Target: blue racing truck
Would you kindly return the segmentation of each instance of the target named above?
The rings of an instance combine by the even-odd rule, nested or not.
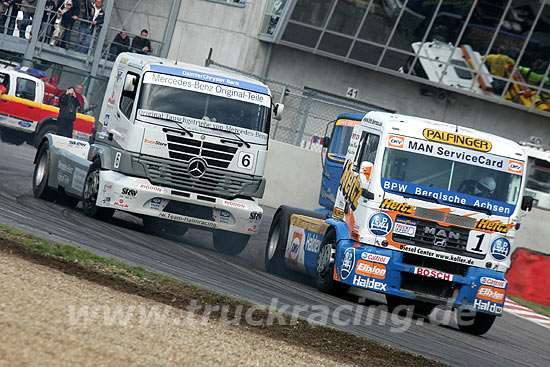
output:
[[[503,310],[507,286],[504,275],[510,264],[511,246],[524,211],[532,209],[532,197],[521,196],[525,185],[525,153],[517,143],[500,137],[447,123],[383,112],[368,112],[352,131],[338,188],[332,216],[328,219],[321,213],[284,206],[278,208],[271,225],[265,253],[265,262],[268,272],[279,273],[286,268],[313,276],[320,291],[339,295],[354,287],[385,294],[390,308],[402,304],[413,305],[415,314],[429,315],[435,305],[461,310],[460,330],[478,335],[486,333]]]

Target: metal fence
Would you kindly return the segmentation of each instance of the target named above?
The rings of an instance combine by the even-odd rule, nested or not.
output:
[[[273,120],[271,125],[270,138],[286,143],[314,150],[321,150],[323,137],[330,134],[330,122],[335,120],[339,113],[366,113],[372,110],[388,110],[376,106],[356,102],[349,99],[334,96],[305,87],[301,87],[275,80],[266,78],[218,63],[209,58],[205,61],[206,65],[234,72],[254,78],[268,85],[271,91],[273,103],[281,103],[285,106],[282,120]]]

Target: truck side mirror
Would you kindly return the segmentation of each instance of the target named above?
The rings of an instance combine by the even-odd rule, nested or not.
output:
[[[275,103],[272,110],[273,116],[273,118],[277,120],[281,120],[284,109],[284,105],[279,103]]]
[[[525,211],[531,211],[533,204],[533,197],[529,196],[523,196],[522,200],[521,209]]]
[[[368,191],[369,186],[370,186],[372,170],[373,168],[373,163],[366,161],[365,161],[361,163],[359,170],[359,183],[362,190]]]
[[[329,136],[325,136],[323,139],[323,145],[322,143],[323,148],[327,148],[329,147],[331,142],[331,138]]]
[[[123,88],[125,92],[134,92],[137,84],[137,78],[136,76],[131,74],[127,74],[125,80],[124,84],[124,88]]]

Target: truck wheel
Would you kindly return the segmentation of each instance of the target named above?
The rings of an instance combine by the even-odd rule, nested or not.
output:
[[[497,316],[480,312],[476,312],[475,316],[462,316],[459,309],[458,314],[458,326],[461,331],[474,335],[482,335],[488,332],[492,326]]]
[[[108,208],[104,208],[96,206],[96,202],[99,190],[99,175],[101,167],[100,159],[95,158],[86,176],[85,180],[82,204],[85,215],[94,218],[102,220],[106,220],[112,217],[114,213],[114,209]]]
[[[35,197],[41,199],[51,201],[57,196],[57,193],[49,187],[47,183],[50,171],[50,150],[48,144],[44,144],[40,149],[38,155],[37,162],[35,165],[33,176],[33,193]]]
[[[33,140],[33,146],[37,148],[44,137],[46,135],[49,133],[56,134],[57,132],[57,126],[53,125],[47,125],[43,127],[42,127],[34,137]]]
[[[349,285],[333,280],[333,276],[336,250],[336,235],[333,229],[326,234],[319,251],[316,266],[316,275],[315,279],[317,287],[321,292],[332,294],[337,296],[345,294],[349,290]]]
[[[247,245],[247,244],[251,236],[248,235],[219,230],[215,230],[213,233],[213,244],[215,249],[219,252],[231,256],[235,256],[241,253]]]
[[[265,267],[268,272],[274,274],[281,274],[284,270],[284,258],[285,246],[288,230],[288,219],[284,222],[285,213],[283,208],[277,212],[272,221],[269,232],[265,254]]]
[[[181,223],[176,222],[160,218],[148,216],[144,216],[142,219],[144,227],[147,233],[161,236],[165,234],[175,236],[183,236],[187,231],[189,227]]]

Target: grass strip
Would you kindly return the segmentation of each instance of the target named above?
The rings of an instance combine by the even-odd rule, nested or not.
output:
[[[535,303],[515,296],[508,296],[508,298],[509,298],[517,303],[526,307],[540,314],[545,316],[550,317],[550,306],[546,306]]]

